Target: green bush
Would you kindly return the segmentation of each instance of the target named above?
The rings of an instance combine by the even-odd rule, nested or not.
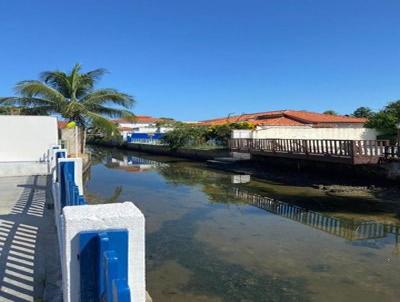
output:
[[[175,150],[187,146],[192,146],[204,144],[207,142],[206,136],[207,128],[205,127],[194,126],[182,124],[183,125],[177,125],[175,129],[169,132],[167,132],[163,138],[163,142],[169,145],[170,149]]]
[[[367,123],[366,126],[372,128],[378,129],[381,133],[381,137],[387,138],[395,141],[397,133],[396,125],[400,122],[400,101],[395,101],[397,102],[392,102],[388,104],[385,108],[372,116]]]
[[[227,123],[222,125],[208,126],[204,126],[181,124],[176,124],[175,129],[165,134],[163,141],[164,143],[168,144],[171,149],[175,150],[184,147],[192,147],[208,145],[227,146],[228,141],[231,137],[232,130],[237,129],[253,129],[256,127],[252,124],[247,122],[242,122],[238,123]]]

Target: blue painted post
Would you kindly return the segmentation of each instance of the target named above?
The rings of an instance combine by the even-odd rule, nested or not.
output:
[[[60,158],[65,158],[66,155],[65,152],[57,152],[55,153],[56,159],[56,168],[58,168],[58,163]],[[60,171],[57,171],[56,176],[56,181],[59,181],[59,174],[58,172]]]
[[[128,234],[127,230],[108,230],[106,231],[95,231],[81,232],[79,235],[80,251],[79,255],[80,267],[80,291],[81,301],[106,302],[130,302],[130,291],[128,285]]]
[[[79,205],[82,205],[86,204],[86,201],[83,196],[80,195],[78,199],[79,199]]]
[[[74,162],[70,161],[66,161],[64,162],[60,162],[60,195],[61,209],[65,206],[67,205],[67,201],[69,198],[71,193],[69,183],[69,175],[71,175],[73,181],[74,177]]]

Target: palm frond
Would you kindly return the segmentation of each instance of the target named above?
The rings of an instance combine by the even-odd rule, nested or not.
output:
[[[87,115],[91,121],[91,123],[92,127],[101,129],[107,136],[111,136],[116,134],[119,133],[118,128],[118,126],[111,121],[104,117],[99,114],[94,113],[92,112],[88,112]]]
[[[46,71],[41,73],[40,78],[42,81],[54,89],[60,92],[64,97],[69,98],[71,97],[71,90],[72,92],[71,86],[69,82],[68,77],[64,72],[58,71]]]
[[[7,106],[16,104],[16,99],[18,99],[18,97],[1,97],[0,100],[0,105],[3,106]]]
[[[131,112],[127,110],[125,110],[114,108],[107,107],[99,105],[95,105],[86,108],[92,112],[113,118],[134,118],[134,114]]]
[[[5,98],[0,98],[0,105],[7,105],[28,106],[36,106],[45,105],[55,107],[55,103],[51,100],[41,98],[29,97],[3,97]]]
[[[21,113],[21,107],[19,107],[8,105],[4,105],[0,106],[0,115],[20,115]]]
[[[99,68],[86,73],[82,74],[79,75],[79,80],[77,85],[75,94],[78,99],[85,97],[85,96],[93,91],[95,85],[102,77],[106,72],[107,74],[107,70],[102,68]]]
[[[108,72],[106,69],[102,68],[98,68],[98,69],[93,70],[86,73],[81,76],[84,78],[84,79],[89,81],[89,79],[92,86],[92,87]]]
[[[113,89],[101,89],[93,92],[88,95],[80,101],[89,105],[93,104],[102,105],[108,103],[116,104],[125,108],[131,108],[135,102],[134,98],[127,94],[122,93],[117,90]]]
[[[20,107],[21,109],[21,114],[26,115],[49,115],[56,112],[53,106],[37,106],[33,107]]]
[[[106,89],[94,90],[95,85],[107,71],[101,68],[90,71],[86,73],[81,73],[81,65],[75,64],[70,72],[54,71],[46,71],[40,74],[40,80],[22,81],[15,86],[16,96],[12,97],[0,98],[0,112],[12,112],[18,114],[51,114],[55,113],[60,115],[64,118],[75,122],[81,127],[94,126],[105,129],[105,132],[112,133],[118,133],[117,126],[105,117],[116,117],[131,118],[135,116],[128,109],[132,107],[135,101],[133,97],[114,89]]]
[[[46,99],[55,103],[59,102],[63,102],[65,99],[63,95],[60,92],[53,88],[40,81],[33,80],[29,81],[23,81],[18,83],[15,88],[16,92],[24,98],[33,98],[38,97],[42,99]]]

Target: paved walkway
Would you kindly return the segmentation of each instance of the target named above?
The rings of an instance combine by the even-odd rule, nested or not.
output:
[[[47,204],[51,203],[51,196],[46,176],[30,176],[26,177],[0,177],[0,301],[61,301],[61,293],[60,286],[61,272],[58,254],[56,231],[54,223],[54,211],[47,208]]]

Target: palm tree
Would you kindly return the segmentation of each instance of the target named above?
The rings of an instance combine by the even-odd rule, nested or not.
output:
[[[23,110],[23,109],[19,107],[11,106],[3,105],[5,106],[0,106],[0,115],[20,115]]]
[[[0,98],[0,111],[8,112],[6,108],[15,108],[16,105],[22,114],[35,115],[39,114],[44,115],[54,114],[59,115],[68,121],[74,121],[84,134],[81,148],[83,153],[85,142],[85,134],[88,127],[92,126],[103,129],[106,133],[117,132],[116,125],[106,117],[131,117],[135,116],[129,110],[135,102],[132,96],[118,91],[114,89],[95,89],[95,85],[107,71],[104,69],[96,69],[83,74],[81,71],[81,66],[76,64],[69,73],[60,71],[48,71],[41,73],[40,80],[31,80],[19,82],[15,88],[16,96]],[[108,105],[115,105],[113,108]]]

